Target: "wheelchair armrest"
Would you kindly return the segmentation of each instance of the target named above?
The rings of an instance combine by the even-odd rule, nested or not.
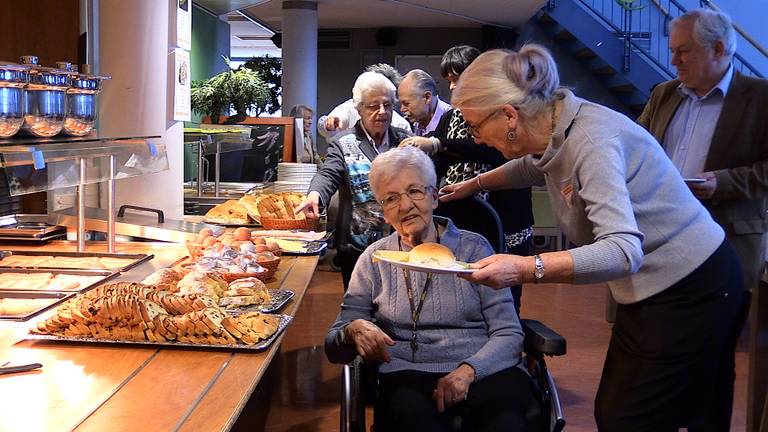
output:
[[[520,319],[525,334],[524,347],[526,352],[533,352],[551,356],[558,356],[566,354],[566,341],[562,336],[539,321],[530,319]]]

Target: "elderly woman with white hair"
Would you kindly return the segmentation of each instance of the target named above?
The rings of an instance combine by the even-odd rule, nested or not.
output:
[[[457,261],[474,262],[493,253],[489,244],[481,235],[457,229],[449,219],[432,216],[437,204],[436,177],[434,165],[425,153],[411,146],[387,151],[374,160],[369,176],[376,200],[382,205],[385,219],[396,232],[374,243],[365,250],[356,265],[338,317],[326,337],[325,348],[329,361],[348,364],[358,354],[367,361],[378,365],[379,376],[378,399],[375,404],[374,421],[377,431],[449,431],[452,418],[461,416],[464,431],[500,430],[525,431],[525,413],[533,400],[529,390],[530,380],[521,363],[523,335],[509,290],[497,290],[447,274],[434,274],[415,272],[372,259],[373,253],[379,250],[409,251],[420,243],[433,242],[446,246],[455,254]]]
[[[730,412],[726,394],[733,391],[733,382],[728,383],[728,369],[733,368],[734,340],[738,333],[744,296],[739,260],[719,226],[690,191],[658,143],[645,129],[619,113],[575,96],[571,91],[560,87],[557,68],[548,50],[538,45],[524,45],[519,52],[496,50],[481,55],[463,72],[451,100],[461,111],[477,142],[499,149],[511,162],[474,178],[445,188],[447,201],[481,191],[546,184],[555,216],[568,239],[578,247],[529,257],[499,254],[479,261],[468,280],[498,287],[530,282],[585,283],[606,282],[619,305],[595,405],[595,415],[599,431],[672,431],[684,426],[692,430],[721,430],[710,421]]]
[[[319,207],[328,205],[333,194],[339,191],[339,210],[336,222],[335,242],[345,290],[357,259],[367,246],[389,233],[389,229],[384,222],[379,204],[374,200],[368,180],[371,162],[382,152],[397,147],[404,138],[410,136],[409,132],[391,126],[396,91],[394,85],[382,75],[374,72],[364,72],[357,79],[353,87],[353,102],[361,117],[351,132],[335,138],[329,144],[326,158],[311,182],[306,200],[300,204],[296,211],[304,211],[308,218],[319,218]]]

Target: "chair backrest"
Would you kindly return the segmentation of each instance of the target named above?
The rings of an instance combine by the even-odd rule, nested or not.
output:
[[[476,196],[472,196],[464,199],[446,202],[440,202],[434,214],[450,218],[457,227],[461,229],[474,232],[479,234],[486,238],[496,253],[502,253],[506,252],[502,223],[495,209],[483,199]]]

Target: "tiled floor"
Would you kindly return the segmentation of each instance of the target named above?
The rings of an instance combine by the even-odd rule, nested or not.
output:
[[[281,355],[276,357],[257,394],[245,409],[244,416],[253,418],[236,426],[238,430],[265,430],[269,432],[339,431],[339,366],[328,363],[323,353],[323,338],[328,328],[335,318],[342,294],[340,273],[317,272],[302,306],[283,343]],[[594,431],[593,402],[610,333],[610,324],[604,320],[605,290],[603,286],[580,286],[544,284],[525,286],[522,308],[524,317],[538,319],[562,334],[568,341],[568,352],[566,356],[549,360],[549,365],[555,376],[564,407],[567,423],[566,430],[574,432]],[[746,398],[746,353],[740,350],[737,354],[737,371],[736,394],[732,431],[744,431]]]

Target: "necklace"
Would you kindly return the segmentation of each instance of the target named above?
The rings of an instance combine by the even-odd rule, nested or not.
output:
[[[409,302],[412,324],[412,335],[410,343],[412,354],[412,362],[415,362],[415,354],[418,349],[417,336],[417,328],[421,313],[426,297],[427,293],[432,281],[433,274],[429,272],[420,295],[418,303],[415,302],[414,297],[414,292],[411,281],[410,274],[410,270],[408,270],[401,268],[405,283]],[[440,243],[439,230],[436,222],[435,224],[436,235],[438,244]],[[402,252],[402,245],[400,244],[400,249]]]

